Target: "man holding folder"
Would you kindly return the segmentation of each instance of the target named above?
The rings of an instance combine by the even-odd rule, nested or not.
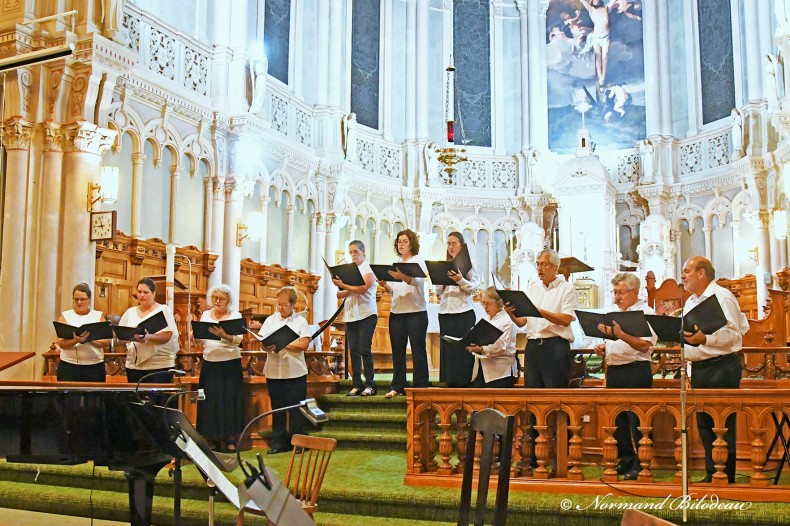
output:
[[[684,311],[688,313],[704,300],[714,295],[719,302],[726,319],[726,324],[711,334],[704,334],[694,326],[695,332],[684,332],[686,359],[691,362],[691,388],[739,388],[742,374],[742,357],[738,352],[742,347],[741,312],[737,299],[731,292],[715,283],[715,270],[710,261],[702,256],[694,256],[687,260],[682,270],[681,279],[686,290],[692,294],[685,303]],[[697,422],[700,439],[704,448],[707,476],[701,482],[711,482],[715,469],[712,457],[712,445],[716,435],[712,430],[714,423],[712,417],[706,413],[697,412]],[[727,442],[728,455],[725,470],[730,483],[735,482],[736,450],[736,413],[731,413],[726,420],[726,432],[723,439]]]
[[[596,346],[595,351],[598,356],[604,356],[607,365],[606,380],[606,388],[652,388],[651,351],[657,340],[655,333],[648,337],[638,337],[628,333],[614,320],[611,327],[600,324],[598,329],[619,339],[609,340]],[[638,430],[639,420],[636,414],[630,411],[624,411],[617,415],[615,422],[617,427],[614,435],[617,443],[619,462],[614,469],[626,480],[637,480],[640,466],[637,451],[641,434]],[[613,286],[614,302],[620,311],[641,311],[647,314],[654,314],[654,310],[639,298],[640,280],[635,274],[619,273],[611,281]]]

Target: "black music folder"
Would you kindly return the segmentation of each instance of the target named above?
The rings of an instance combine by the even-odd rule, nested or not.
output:
[[[193,321],[191,322],[194,338],[198,339],[213,340],[220,340],[221,338],[208,331],[212,327],[221,327],[228,335],[243,335],[246,325],[244,318],[232,319],[215,322]]]
[[[498,294],[505,304],[509,304],[515,307],[514,316],[517,317],[528,317],[543,318],[543,317],[533,303],[523,291],[517,290],[496,290],[497,295]]]
[[[275,345],[274,353],[278,353],[283,349],[301,337],[287,325],[283,325],[282,327],[265,337],[261,337],[253,331],[246,328],[245,329],[253,335],[261,344],[262,348],[268,347],[271,345]]]
[[[413,278],[424,278],[426,275],[418,263],[398,262],[391,265],[371,264],[370,266],[379,281],[399,282],[402,281],[389,275],[389,271],[394,271],[396,268],[405,274]]]
[[[680,342],[681,322],[685,332],[696,332],[694,328],[696,326],[706,335],[713,333],[726,325],[727,319],[716,296],[712,295],[687,312],[682,318],[669,316],[647,315],[646,318],[660,340],[671,342]]]
[[[333,266],[329,266],[325,259],[322,258],[330,274],[334,278],[338,278],[347,285],[356,286],[361,286],[365,284],[364,279],[357,265],[353,263],[350,263]]]
[[[445,335],[441,337],[445,341],[465,348],[471,345],[475,345],[482,346],[489,345],[497,341],[503,332],[483,318],[462,338]]]
[[[86,342],[89,342],[97,340],[110,339],[113,337],[112,327],[109,321],[103,321],[85,324],[79,327],[72,326],[58,321],[52,321],[58,338],[66,339],[68,340],[73,339],[75,334],[78,336],[85,332],[89,332],[89,336]]]
[[[459,252],[453,260],[447,261],[425,261],[433,285],[454,286],[458,284],[447,276],[447,272],[454,271],[458,272],[465,278],[472,268],[472,265],[467,245],[465,243]]]
[[[126,341],[134,341],[134,335],[144,335],[146,331],[150,334],[154,334],[168,327],[167,319],[162,311],[161,311],[139,323],[136,327],[120,326],[112,326],[112,329],[118,339]]]
[[[590,337],[601,338],[611,340],[618,340],[615,336],[607,334],[598,330],[598,324],[602,324],[613,328],[613,321],[617,321],[624,332],[632,336],[643,338],[653,336],[643,311],[616,311],[605,313],[601,313],[579,310],[574,310],[584,333]]]

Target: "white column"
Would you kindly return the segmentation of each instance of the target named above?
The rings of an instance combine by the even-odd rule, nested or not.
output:
[[[170,199],[169,232],[169,244],[177,244],[177,230],[178,200],[178,189],[182,167],[179,165],[173,165],[170,170],[171,175],[170,180]]]
[[[228,76],[224,81],[228,84],[228,110],[234,114],[246,113],[248,109],[246,89],[247,89],[247,54],[246,50],[247,44],[247,0],[230,0],[230,16],[231,30],[229,38],[229,46],[232,53],[232,60],[229,65]],[[217,2],[224,4],[228,10],[227,2]]]
[[[492,144],[495,155],[505,155],[505,128],[504,117],[506,110],[504,103],[505,86],[504,81],[504,72],[505,56],[503,39],[504,35],[504,26],[501,6],[492,3],[490,7],[493,24],[491,26],[492,36],[491,41],[492,45],[490,66],[492,117]]]
[[[263,223],[261,229],[259,251],[259,263],[266,264],[267,262],[267,258],[268,230],[267,232],[268,224],[268,205],[270,201],[268,194],[261,196],[259,203],[259,209],[263,219]],[[268,189],[262,189],[261,192],[268,191]]]
[[[757,0],[757,6],[760,41],[760,52],[763,57],[767,54],[775,54],[774,36],[774,32],[772,24],[772,16],[773,12],[771,0]]]
[[[238,290],[240,283],[240,272],[241,250],[236,244],[236,238],[237,226],[242,218],[242,192],[235,182],[225,183],[225,210],[224,235],[222,281],[234,290]]]
[[[344,35],[343,26],[342,7],[343,9],[342,0],[329,0],[329,59],[328,82],[328,105],[334,107],[341,107],[343,102],[342,93],[345,93],[346,85],[344,81],[346,77],[344,73],[345,69],[343,62],[341,43]]]
[[[770,213],[766,210],[760,210],[755,226],[755,234],[757,239],[758,257],[755,274],[756,278],[758,309],[759,314],[763,312],[763,308],[767,302],[767,288],[764,282],[764,274],[770,272],[771,257],[770,244]]]
[[[663,102],[661,98],[661,83],[660,79],[661,61],[659,54],[659,12],[658,3],[662,0],[643,0],[642,4],[643,20],[643,33],[646,115],[646,136],[662,133],[662,115],[661,106]]]
[[[672,136],[673,132],[672,103],[672,93],[670,59],[671,54],[670,46],[668,4],[667,0],[661,0],[657,2],[658,4],[657,14],[658,22],[658,44],[659,50],[658,54],[660,77],[660,133],[665,136]],[[654,26],[655,24],[650,23],[646,26]]]
[[[752,101],[763,98],[762,74],[762,66],[763,62],[760,53],[760,26],[757,6],[755,0],[748,0],[745,2],[740,2],[743,6],[742,12],[744,21],[743,56],[745,60],[747,72],[746,78],[747,94],[745,100]]]
[[[132,153],[132,159],[133,163],[132,174],[131,216],[131,238],[142,238],[141,228],[142,222],[142,208],[143,166],[146,159],[146,155],[142,153]]]
[[[683,3],[685,11],[683,17],[685,29],[686,61],[687,92],[688,108],[688,137],[699,135],[702,125],[701,100],[701,83],[699,69],[700,60],[699,37],[699,27],[697,15],[697,0],[688,0]],[[650,84],[646,78],[646,86]],[[646,91],[646,98],[650,95]]]
[[[530,122],[529,128],[530,132],[531,147],[544,151],[548,150],[548,131],[546,107],[547,91],[544,58],[544,53],[531,53],[529,63],[529,100],[531,104],[528,105]],[[545,45],[546,11],[548,2],[533,0],[528,3],[528,34],[531,50],[545,50]]]
[[[706,259],[711,260],[712,258],[712,231],[711,227],[704,227],[703,230],[704,236]]]
[[[284,260],[284,267],[290,269],[294,268],[293,263],[293,253],[295,249],[294,244],[294,206],[290,203],[286,208],[286,252]]]
[[[494,271],[494,242],[492,238],[488,239],[487,244],[488,266],[489,271],[485,281],[489,287],[494,285],[492,278],[492,274]],[[493,236],[493,233],[490,235]]]
[[[225,196],[224,181],[222,178],[215,180],[212,190],[212,215],[213,219],[212,228],[212,251],[218,256],[215,262],[215,269],[209,278],[209,286],[213,287],[223,283],[224,265],[225,262],[223,257],[225,240]],[[233,243],[233,237],[229,241]]]
[[[213,201],[212,197],[213,193],[212,188],[213,181],[209,173],[203,180],[204,184],[204,199],[203,208],[204,212],[203,235],[203,244],[204,250],[211,252],[213,249],[212,230],[213,220]]]
[[[291,2],[290,50],[290,71],[289,76],[294,95],[298,100],[303,98],[302,91],[303,79],[302,81],[303,45],[304,7],[304,2]],[[259,1],[259,9],[263,9],[263,3]]]
[[[316,62],[316,96],[317,104],[326,106],[328,97],[329,37],[329,8],[330,0],[325,0],[317,3],[317,48],[318,54]]]
[[[324,256],[329,264],[333,266],[335,259],[335,251],[338,247],[339,239],[339,232],[336,224],[334,215],[330,214],[326,219],[325,224],[326,231],[325,238],[326,243],[325,246]],[[337,289],[332,282],[328,271],[324,265],[322,273],[322,282],[324,285],[324,306],[323,319],[328,319],[336,308],[337,302],[336,295]]]
[[[317,226],[319,214],[313,212],[310,216],[310,244],[308,258],[308,272],[315,274],[320,267],[317,265],[316,256],[319,251],[317,243]]]
[[[782,240],[778,239],[775,234],[774,222],[774,218],[771,217],[769,228],[769,232],[771,255],[769,272],[773,275],[784,267],[781,266],[781,256],[780,243]]]
[[[392,24],[393,26],[392,3],[386,1],[381,3],[381,44],[383,48],[380,67],[380,82],[382,86],[391,86],[393,82],[393,66],[392,51],[394,44]],[[380,116],[379,127],[383,137],[385,140],[392,141],[392,118],[393,94],[394,90],[390,89],[380,90]]]
[[[531,147],[530,134],[530,100],[529,96],[530,92],[529,49],[529,27],[527,13],[527,4],[526,0],[520,0],[516,4],[519,14],[520,32],[521,86],[521,150],[525,152]]]
[[[332,283],[328,281],[328,274],[322,259],[325,255],[327,243],[326,236],[326,225],[323,216],[316,214],[316,233],[315,244],[313,253],[313,272],[320,276],[319,287],[313,298],[314,322],[326,319],[326,311],[328,310],[326,306],[326,291]]]
[[[734,276],[742,276],[743,274],[741,270],[740,259],[741,250],[740,233],[740,221],[735,219],[732,223],[733,268],[733,272]]]
[[[428,117],[430,112],[428,97],[430,90],[428,60],[430,36],[429,25],[429,0],[417,0],[416,12],[415,65],[416,76],[414,84],[416,88],[415,96],[416,124],[415,137],[419,139],[427,139],[429,135]]]
[[[231,28],[230,23],[230,10],[226,2],[212,1],[211,14],[213,22],[214,36],[214,54],[212,66],[212,100],[215,107],[222,108],[226,105],[228,93],[229,65],[231,57],[229,46]]]
[[[417,90],[416,73],[416,34],[417,12],[416,0],[406,0],[405,56],[405,108],[405,140],[414,139],[417,133],[416,126],[416,96]]]
[[[374,262],[378,255],[380,235],[380,231],[377,227],[373,232],[373,245],[369,253],[369,262]]]
[[[777,250],[779,254],[779,265],[778,269],[781,270],[787,268],[788,264],[787,251],[787,242],[786,238],[777,240]]]

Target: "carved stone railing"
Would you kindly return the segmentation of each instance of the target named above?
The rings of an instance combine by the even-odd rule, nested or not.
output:
[[[460,486],[463,469],[463,456],[468,436],[468,422],[472,412],[491,407],[517,418],[510,489],[574,492],[575,482],[585,481],[583,492],[610,492],[618,485],[617,463],[616,418],[621,411],[632,410],[640,419],[638,450],[641,470],[629,489],[645,496],[679,494],[681,477],[680,405],[678,389],[411,389],[407,390],[407,472],[405,480],[407,485]],[[704,465],[693,416],[696,411],[707,412],[714,420],[713,458],[716,470],[712,484],[720,498],[736,497],[740,499],[790,501],[790,486],[770,486],[766,473],[767,447],[775,433],[772,414],[790,414],[790,389],[742,389],[737,390],[717,389],[694,390],[687,408],[691,468]],[[738,413],[738,472],[748,471],[749,484],[728,484],[724,470],[727,453],[724,438],[726,417],[733,412]],[[603,474],[587,480],[583,467],[596,464],[604,466]],[[667,469],[674,474],[672,481],[658,482],[656,469]],[[530,437],[530,415],[534,415],[537,437],[534,443]],[[538,465],[534,469],[528,461],[534,450]],[[556,456],[552,451],[552,437],[556,435]]]
[[[282,134],[308,147],[314,146],[315,142],[313,135],[315,115],[313,108],[288,91],[288,87],[284,86],[272,77],[268,77],[266,100],[266,113],[272,130]],[[336,133],[340,133],[339,126]]]

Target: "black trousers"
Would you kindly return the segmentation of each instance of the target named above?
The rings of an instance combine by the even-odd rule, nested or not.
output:
[[[616,416],[615,423],[617,427],[614,436],[617,441],[619,463],[628,471],[639,470],[638,445],[641,435],[638,429],[639,420],[636,414],[630,411],[623,411]],[[637,361],[626,364],[607,367],[606,388],[651,388],[653,379],[649,361]]]
[[[389,335],[392,349],[393,371],[393,377],[390,389],[402,393],[407,385],[406,376],[406,354],[407,340],[411,346],[413,369],[413,387],[427,387],[429,382],[426,342],[426,336],[428,324],[427,310],[418,312],[397,314],[390,313],[389,321]]]
[[[350,354],[352,369],[352,374],[353,386],[359,388],[363,388],[362,377],[362,371],[364,366],[365,383],[364,386],[375,390],[374,377],[374,364],[371,350],[372,340],[377,322],[377,315],[372,315],[360,320],[346,323],[346,336]]]
[[[691,385],[693,389],[718,388],[728,388],[737,389],[740,385],[743,364],[741,354],[732,353],[726,355],[698,362],[692,362],[692,370]],[[714,423],[712,417],[706,413],[697,412],[697,424],[698,430],[705,454],[706,474],[711,475],[715,473],[714,463],[712,459],[712,445],[716,435],[712,430]],[[725,420],[726,430],[723,438],[727,444],[728,458],[725,467],[725,471],[731,484],[735,481],[736,459],[736,413],[731,413]]]
[[[472,382],[472,375],[474,364],[474,356],[465,349],[441,340],[440,345],[440,381],[447,383],[448,387],[470,387]],[[475,325],[477,319],[473,309],[462,313],[444,314],[438,314],[440,330],[440,335],[445,336],[464,337]]]
[[[478,388],[511,388],[516,382],[517,378],[513,376],[506,377],[486,382],[481,368],[472,383],[471,387]]]
[[[270,449],[286,449],[290,447],[292,436],[296,434],[305,434],[305,420],[298,408],[272,414],[272,440],[270,444]],[[306,399],[307,384],[306,375],[297,378],[281,379],[267,379],[267,383],[272,409],[276,409],[297,404]]]
[[[145,376],[150,374],[150,376],[140,383],[169,383],[173,381],[173,377],[172,373],[168,373],[170,367],[166,368],[145,370],[139,369],[126,369],[127,381],[130,383],[138,383]]]
[[[550,338],[529,339],[525,351],[525,388],[564,388],[568,386],[571,363],[570,345],[569,341],[561,337],[554,337]]]
[[[104,362],[90,365],[82,365],[74,364],[60,360],[58,364],[57,373],[57,380],[66,382],[70,381],[87,382],[106,382],[106,370]]]

